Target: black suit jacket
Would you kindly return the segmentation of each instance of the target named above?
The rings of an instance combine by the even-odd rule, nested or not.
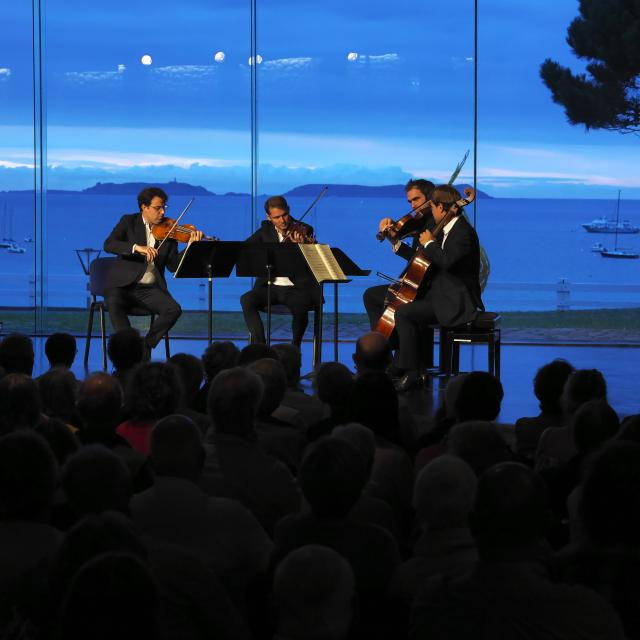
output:
[[[246,239],[246,243],[279,243],[278,234],[272,222],[264,220],[261,225],[250,237]],[[309,271],[308,275],[290,278],[295,287],[302,288],[311,287],[320,287]],[[260,277],[255,279],[254,289],[264,286],[268,283],[266,277]],[[308,235],[313,235],[313,228],[309,225],[303,223],[307,228]]]
[[[141,213],[123,215],[104,243],[104,251],[115,254],[119,257],[107,275],[105,289],[128,286],[141,278],[146,268],[146,256],[132,252],[134,244],[145,246],[147,242],[145,228]],[[158,255],[155,260],[158,286],[166,290],[164,271],[166,266],[172,272],[176,270],[180,260],[176,241],[168,238],[159,250]]]
[[[426,294],[433,300],[435,313],[439,323],[443,326],[456,326],[473,320],[478,310],[484,311],[479,280],[480,264],[480,248],[477,232],[461,214],[458,220],[449,233],[443,248],[438,240],[430,243],[424,248],[420,250],[431,263],[422,286],[427,288]]]

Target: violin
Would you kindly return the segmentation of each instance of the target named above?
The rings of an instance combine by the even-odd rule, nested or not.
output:
[[[394,233],[394,240],[401,240],[418,229],[418,222],[421,221],[424,215],[431,205],[431,201],[428,200],[416,209],[415,209],[400,218],[382,231],[377,232],[376,237],[381,243],[385,238],[390,237],[390,232]]]
[[[161,242],[168,238],[173,239],[179,242],[189,242],[192,232],[197,230],[195,226],[191,224],[176,224],[176,220],[165,216],[160,223],[153,225],[151,232],[157,242]],[[202,240],[213,241],[218,238],[207,236],[203,236]]]
[[[390,285],[387,292],[384,311],[377,324],[375,330],[389,338],[395,327],[395,312],[401,305],[413,302],[416,298],[419,289],[426,275],[431,263],[419,249],[410,261],[399,282]],[[464,191],[465,197],[458,200],[452,204],[443,219],[439,222],[431,233],[434,238],[439,235],[442,230],[458,213],[461,208],[471,203],[475,197],[474,189],[468,188]]]
[[[293,237],[294,233],[298,233],[301,237],[300,244],[315,244],[317,241],[313,233],[312,227],[301,221],[292,219],[283,235],[283,242],[288,243],[292,243],[296,242]]]

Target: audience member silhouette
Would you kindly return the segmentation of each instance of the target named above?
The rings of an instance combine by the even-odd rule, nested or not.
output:
[[[73,432],[69,429],[68,425],[60,420],[53,418],[42,421],[35,426],[34,431],[43,437],[56,458],[57,464],[61,467],[71,455],[77,451],[80,445],[78,440]]]
[[[208,410],[207,405],[208,392],[211,382],[220,371],[237,366],[238,359],[240,354],[238,347],[232,342],[228,341],[215,341],[206,348],[201,358],[203,363],[205,380],[196,397],[193,408],[199,412],[206,414]]]
[[[601,372],[595,369],[575,370],[568,378],[563,391],[563,402],[565,417],[565,426],[557,428],[550,428],[544,431],[539,441],[535,457],[536,469],[540,470],[546,467],[562,464],[571,459],[577,452],[572,428],[569,424],[571,418],[579,406],[590,400],[601,399],[606,401],[607,395],[607,386]]]
[[[498,430],[495,424],[478,420],[460,423],[454,426],[449,433],[447,440],[447,452],[464,460],[471,468],[478,477],[487,469],[500,462],[511,460],[513,456],[504,438]]]
[[[560,427],[566,424],[562,401],[562,397],[564,386],[568,378],[575,369],[567,360],[556,359],[538,369],[533,382],[534,393],[539,402],[540,412],[536,417],[523,417],[517,420],[515,424],[516,452],[526,460],[532,461],[540,438],[546,428]]]
[[[174,415],[160,420],[152,431],[150,457],[156,475],[153,487],[132,497],[130,503],[132,518],[141,531],[160,541],[180,546],[197,553],[200,559],[221,579],[236,598],[244,599],[244,592],[248,584],[261,572],[267,569],[272,544],[256,518],[237,501],[221,497],[208,497],[199,486],[205,454],[198,428],[186,416]]]
[[[317,545],[307,545],[293,551],[282,560],[275,573],[273,588],[273,598],[276,621],[276,639],[289,640],[345,640],[350,637],[349,632],[355,616],[354,603],[355,592],[354,575],[349,563],[339,554],[330,548]]]
[[[32,339],[26,335],[19,333],[12,333],[3,338],[0,342],[0,366],[5,370],[5,374],[16,373],[24,374],[28,376],[32,376],[35,357]]]
[[[46,416],[61,420],[75,431],[80,425],[79,419],[76,413],[76,399],[78,388],[78,382],[75,376],[69,369],[62,367],[56,367],[49,370],[36,379],[42,403],[42,411]]]
[[[126,390],[127,382],[130,374],[134,367],[142,362],[145,349],[144,341],[138,330],[133,327],[129,327],[117,331],[112,334],[108,340],[107,351],[108,356],[113,366],[113,376],[119,381],[122,386],[123,390]]]
[[[352,358],[358,375],[370,371],[385,371],[390,367],[393,356],[390,344],[386,337],[382,334],[378,332],[372,331],[364,334],[358,338]]]
[[[245,346],[240,352],[237,363],[238,366],[245,367],[255,361],[265,358],[270,358],[275,360],[279,359],[276,351],[271,347],[263,343],[253,343]]]
[[[468,518],[472,505],[477,482],[474,472],[462,459],[447,454],[433,460],[422,469],[415,482],[413,504],[419,529],[410,559],[402,564],[395,573],[391,589],[392,597],[401,599],[408,605],[413,601],[421,586],[430,578],[437,576],[456,578],[464,575],[472,569],[478,558],[475,542],[468,525]]]
[[[0,436],[21,429],[33,429],[43,418],[41,411],[41,402],[37,384],[33,379],[25,374],[11,373],[0,379]]]
[[[480,371],[475,371],[465,375],[462,381],[454,403],[455,418],[457,423],[474,420],[479,421],[495,421],[500,412],[501,404],[504,394],[502,385],[496,377],[486,372]]]
[[[330,433],[334,427],[348,422],[349,400],[354,382],[353,375],[346,366],[338,362],[328,362],[320,365],[316,372],[313,383],[317,398],[329,407],[330,413],[328,417],[322,419],[310,426],[307,432],[307,438],[310,442]]]
[[[602,595],[617,611],[624,625],[626,638],[635,639],[640,638],[640,612],[637,605],[640,595],[640,541],[640,445],[634,442],[612,441],[588,460],[578,500],[577,514],[573,516],[579,518],[582,537],[560,554],[559,562],[563,579],[586,586]]]
[[[159,419],[175,413],[180,401],[182,390],[178,376],[174,368],[168,364],[156,362],[147,362],[139,365],[133,370],[125,391],[125,408],[129,419],[117,426],[117,433],[126,439],[132,447],[144,455],[148,455],[150,434],[154,425]]]
[[[57,332],[50,335],[45,342],[45,354],[49,363],[50,368],[59,367],[63,367],[67,369],[71,369],[77,353],[77,346],[75,337],[68,333]]]
[[[255,425],[258,409],[262,401],[263,387],[261,380],[254,372],[242,367],[237,367],[220,372],[213,381],[209,391],[209,414],[213,424],[205,436],[206,459],[200,484],[208,495],[237,499],[254,514],[268,533],[272,532],[275,524],[284,515],[297,511],[300,505],[300,493],[296,480],[284,464],[264,451],[256,436]]]
[[[290,343],[276,343],[272,348],[277,354],[284,368],[287,382],[287,388],[281,404],[296,410],[300,413],[304,421],[305,429],[317,422],[324,417],[326,407],[315,396],[306,394],[300,384],[301,376],[302,355],[299,347]]]
[[[172,355],[168,363],[174,366],[180,380],[182,389],[182,395],[176,413],[186,416],[192,420],[200,430],[203,436],[209,426],[209,419],[206,413],[206,406],[204,411],[199,411],[194,408],[204,379],[204,369],[202,360],[193,355],[184,353]]]
[[[553,583],[544,562],[543,542],[549,517],[544,484],[530,469],[518,463],[508,462],[495,465],[480,477],[470,518],[471,528],[477,544],[480,560],[471,574],[457,579],[435,579],[427,583],[416,598],[411,617],[410,638],[416,640],[424,638],[453,640],[470,638],[487,639],[557,638],[622,639],[624,635],[618,617],[609,605],[589,589]]]

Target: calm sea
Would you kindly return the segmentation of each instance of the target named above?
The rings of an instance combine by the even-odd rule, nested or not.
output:
[[[615,200],[504,199],[478,200],[476,225],[481,241],[491,261],[491,275],[484,296],[486,307],[499,311],[554,309],[558,303],[558,281],[567,281],[559,287],[570,289],[569,305],[573,308],[640,306],[640,260],[611,260],[591,251],[592,244],[599,241],[612,248],[614,241],[613,235],[588,234],[580,225],[602,215],[614,216]],[[76,194],[49,194],[46,206],[46,245],[40,249],[46,266],[47,301],[50,306],[85,306],[87,297],[85,276],[75,250],[87,248],[101,249],[104,240],[122,213],[136,211],[135,197]],[[318,241],[342,248],[360,267],[372,270],[371,275],[341,286],[340,303],[342,311],[363,312],[361,297],[365,287],[384,282],[374,274],[379,271],[395,278],[401,270],[404,262],[392,253],[388,243],[379,244],[375,238],[378,220],[386,216],[396,219],[408,211],[406,203],[390,198],[343,198],[326,196],[305,220],[314,226]],[[33,197],[29,194],[0,193],[0,237],[11,237],[27,250],[24,254],[12,254],[0,248],[0,304],[8,306],[33,305],[36,243],[26,242],[34,233]],[[243,239],[251,233],[250,200],[247,196],[210,196],[197,198],[186,219],[208,234],[227,240]],[[238,297],[251,286],[248,280],[233,276],[229,279],[214,281],[214,309],[239,310]],[[185,309],[206,309],[206,291],[203,281],[173,280],[168,285]],[[620,217],[640,226],[640,200],[622,200]],[[618,246],[640,251],[640,235],[618,237]],[[299,198],[290,198],[293,215],[303,212],[310,202]],[[174,215],[187,203],[185,198],[173,197],[168,215]],[[567,303],[566,294],[560,293],[563,304]],[[473,209],[469,206],[468,215],[473,219]]]

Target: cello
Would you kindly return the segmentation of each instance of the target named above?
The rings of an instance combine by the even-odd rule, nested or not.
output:
[[[425,256],[421,247],[409,262],[399,281],[389,286],[386,297],[384,310],[376,326],[376,331],[389,338],[395,327],[395,312],[402,305],[413,302],[416,298],[417,292],[427,274],[431,263]],[[475,198],[475,191],[469,187],[464,190],[465,197],[458,200],[452,204],[445,215],[431,232],[434,238],[438,236],[446,225],[456,216],[461,208],[471,203]]]

